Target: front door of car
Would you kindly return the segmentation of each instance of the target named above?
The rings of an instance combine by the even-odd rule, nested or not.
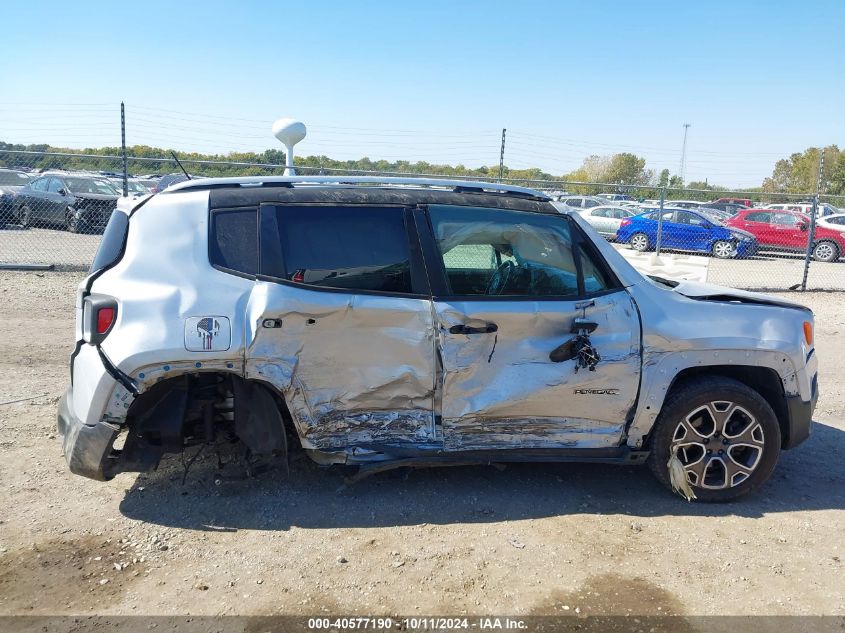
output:
[[[576,224],[566,215],[471,207],[431,205],[417,216],[432,287],[440,369],[435,407],[441,418],[444,449],[452,451],[498,449],[568,448],[605,449],[619,445],[626,419],[637,397],[640,371],[640,326],[637,308]]]
[[[46,195],[47,203],[45,220],[52,223],[63,223],[65,220],[65,211],[67,206],[65,185],[62,180],[53,176],[48,183]]]
[[[791,213],[772,213],[772,228],[776,237],[777,243],[796,249],[806,249],[809,234],[807,230],[801,231],[802,217]]]
[[[434,332],[432,304],[416,234],[405,229],[411,211],[397,207],[267,205],[260,207],[260,273],[247,307],[247,376],[272,383],[283,391],[305,448],[325,450],[392,445],[427,445],[435,441],[433,406],[435,371]]]
[[[676,224],[673,232],[677,247],[685,250],[700,251],[705,251],[709,249],[709,244],[711,236],[711,225],[703,218],[697,214],[686,211],[678,211],[675,215],[675,220]]]

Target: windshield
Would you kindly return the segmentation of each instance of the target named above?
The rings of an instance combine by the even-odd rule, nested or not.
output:
[[[117,191],[106,181],[82,178],[64,178],[69,190],[75,193],[85,193],[111,195],[117,195]]]
[[[30,179],[28,175],[21,172],[7,171],[0,171],[0,185],[13,186],[22,186],[28,183]]]

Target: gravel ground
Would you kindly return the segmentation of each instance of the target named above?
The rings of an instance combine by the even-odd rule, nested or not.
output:
[[[845,614],[845,460],[845,385],[835,377],[845,351],[843,295],[832,293],[789,294],[815,309],[822,389],[813,437],[798,449],[783,454],[772,480],[755,496],[726,505],[691,505],[661,489],[646,469],[579,465],[516,465],[500,471],[488,467],[448,468],[388,473],[367,479],[338,494],[343,473],[322,470],[304,459],[294,460],[288,480],[280,473],[213,486],[214,464],[200,461],[182,485],[182,466],[173,458],[149,475],[124,474],[105,484],[69,475],[54,431],[56,402],[68,381],[68,361],[73,335],[73,298],[81,274],[0,272],[0,322],[5,328],[0,369],[0,614],[315,614],[343,612],[370,615],[463,613],[564,614],[710,615],[715,614]]]

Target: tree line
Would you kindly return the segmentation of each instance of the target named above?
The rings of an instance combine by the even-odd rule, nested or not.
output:
[[[646,167],[646,160],[636,154],[624,152],[606,156],[592,155],[585,158],[581,166],[568,174],[554,175],[537,168],[514,169],[505,165],[502,170],[502,178],[531,185],[533,181],[561,182],[560,189],[586,194],[608,191],[608,187],[599,188],[588,185],[567,185],[563,183],[608,183],[611,190],[630,193],[636,197],[653,198],[659,196],[659,188],[686,189],[685,197],[706,199],[707,194],[688,190],[726,191],[730,188],[699,181],[685,183],[666,168],[658,172]],[[845,153],[834,144],[823,148],[812,147],[776,162],[771,176],[764,179],[760,187],[752,189],[764,201],[779,193],[813,193],[816,189],[821,151],[825,158],[820,190],[829,195],[845,195]],[[121,147],[105,147],[74,150],[43,144],[11,144],[0,141],[0,166],[33,168],[38,170],[57,169],[122,172]],[[370,172],[437,175],[492,180],[499,179],[499,165],[469,168],[461,164],[454,165],[425,162],[374,160],[367,157],[355,160],[338,160],[322,155],[297,157],[294,163],[304,174],[341,172],[350,174]],[[286,154],[281,150],[269,149],[263,152],[232,152],[225,154],[205,154],[180,151],[177,155],[189,172],[207,176],[232,176],[282,174]],[[169,150],[142,145],[128,147],[129,170],[133,175],[170,173],[178,170]],[[3,150],[36,152],[28,156],[5,153]],[[49,153],[63,153],[69,156],[50,156]]]

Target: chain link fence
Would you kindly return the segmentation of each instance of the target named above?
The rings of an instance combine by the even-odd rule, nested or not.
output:
[[[845,290],[845,212],[837,207],[845,205],[845,198],[798,194],[716,191],[544,180],[503,180],[508,183],[543,190],[568,209],[579,214],[618,249],[636,268],[648,274],[688,279],[753,290]],[[0,150],[0,267],[43,267],[85,271],[93,259],[104,227],[125,186],[128,195],[141,195],[160,190],[184,177],[174,157],[126,156],[126,182],[123,157],[88,154]],[[283,164],[184,160],[180,165],[193,176],[238,176],[283,175]],[[299,175],[324,175],[423,176],[455,178],[434,174],[319,169],[296,166]]]

